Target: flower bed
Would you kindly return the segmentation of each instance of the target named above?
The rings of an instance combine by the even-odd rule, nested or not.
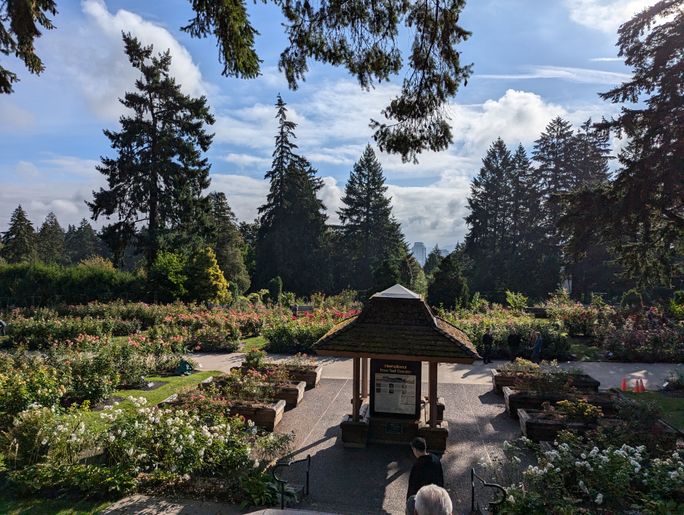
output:
[[[262,332],[267,341],[266,350],[270,352],[290,354],[303,353],[311,353],[313,349],[313,344],[337,323],[359,313],[355,309],[345,312],[332,309],[321,309],[313,312],[304,313],[300,316],[292,316],[288,319],[282,318],[271,320],[265,327]]]
[[[561,369],[556,362],[544,362],[540,365],[519,358],[513,363],[507,363],[491,371],[493,387],[497,393],[502,393],[504,387],[519,389],[538,389],[542,387],[553,390],[562,389],[566,390],[572,388],[579,391],[590,392],[597,392],[601,383],[578,369]]]
[[[518,414],[520,409],[531,410],[536,410],[541,409],[543,404],[547,403],[551,405],[554,405],[561,401],[568,400],[576,401],[581,400],[585,401],[592,405],[600,407],[605,414],[610,414],[615,412],[615,405],[617,398],[616,394],[606,393],[600,393],[582,394],[569,391],[564,392],[554,391],[525,391],[515,390],[508,387],[503,387],[503,393],[506,410],[512,418],[518,418]]]
[[[64,412],[43,408],[35,408],[20,413],[0,443],[0,451],[5,454],[9,486],[19,492],[86,497],[111,497],[137,491],[144,492],[152,490],[158,494],[168,491],[185,495],[211,495],[226,501],[250,504],[274,503],[276,499],[271,479],[266,473],[267,466],[287,451],[291,437],[286,435],[260,434],[253,424],[239,417],[228,417],[219,411],[208,409],[202,404],[186,409],[171,407],[146,407],[143,399],[132,399],[137,407],[129,411],[113,408],[101,414],[103,424],[92,424],[92,414],[86,409],[74,409]]]
[[[583,434],[592,429],[597,427],[597,421],[591,421],[571,420],[564,416],[550,413],[544,410],[524,409],[519,409],[517,415],[519,421],[522,434],[526,437],[535,442],[546,441],[553,441],[561,431],[572,431],[579,434]]]
[[[314,359],[309,357],[305,354],[297,354],[281,362],[265,361],[266,354],[262,351],[256,350],[252,350],[247,353],[246,358],[241,367],[241,370],[246,373],[253,369],[265,375],[267,381],[271,376],[281,381],[288,380],[297,383],[304,382],[308,390],[316,387],[320,381],[322,373],[322,365],[318,365]]]

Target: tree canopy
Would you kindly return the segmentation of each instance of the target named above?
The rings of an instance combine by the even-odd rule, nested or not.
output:
[[[673,276],[682,273],[684,248],[684,93],[684,14],[680,0],[662,0],[636,15],[619,28],[618,54],[633,71],[631,78],[601,96],[612,103],[623,104],[619,115],[600,124],[601,128],[612,131],[628,142],[619,153],[619,168],[613,181],[579,191],[568,199],[568,209],[562,223],[572,234],[569,244],[575,252],[583,251],[597,237],[609,245],[629,274],[643,285],[654,284],[668,284]]]
[[[146,230],[137,234],[136,245],[145,254],[148,268],[154,263],[164,230],[190,224],[197,218],[196,205],[203,202],[202,192],[209,186],[209,163],[201,154],[209,149],[213,136],[206,132],[205,125],[215,122],[203,97],[192,98],[182,93],[180,87],[169,73],[171,58],[169,51],[154,56],[152,46],[144,46],[130,34],[123,34],[126,52],[133,67],[140,71],[141,76],[135,83],[136,91],[127,93],[121,102],[132,114],[121,116],[121,131],[104,130],[118,156],[114,158],[102,157],[98,170],[107,178],[108,188],[94,193],[94,200],[89,203],[94,219],[115,217],[116,221],[104,229],[104,233],[117,249],[121,249],[136,233],[136,228],[142,225]]]
[[[400,92],[370,124],[375,130],[374,138],[382,151],[400,154],[404,161],[415,160],[418,154],[427,150],[445,150],[453,139],[445,106],[471,74],[471,65],[462,65],[458,45],[470,37],[470,33],[458,24],[466,0],[382,0],[339,0],[315,2],[291,0],[263,0],[281,8],[287,44],[281,53],[278,65],[293,90],[305,79],[311,60],[345,68],[365,90],[405,71]],[[229,77],[254,78],[261,74],[261,61],[256,50],[257,30],[252,24],[245,0],[189,0],[194,16],[181,29],[195,38],[213,37],[216,41],[219,61],[223,66],[222,74]],[[41,73],[44,67],[34,48],[35,39],[41,36],[40,28],[53,29],[50,17],[57,15],[57,3],[53,0],[16,0],[0,3],[0,52],[18,57],[31,73]],[[11,93],[16,74],[0,66],[0,93]],[[413,39],[405,56],[402,51],[400,34],[405,30]]]

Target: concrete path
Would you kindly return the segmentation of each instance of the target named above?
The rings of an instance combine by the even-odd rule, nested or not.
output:
[[[665,382],[670,371],[677,369],[684,374],[684,364],[654,363],[589,362],[565,362],[560,365],[565,368],[580,368],[600,382],[603,389],[619,387],[623,376],[632,382],[637,379],[642,379],[647,389],[657,389]],[[440,364],[438,373],[439,382],[453,384],[491,384],[491,369],[495,368],[506,361],[494,361],[494,363],[485,365],[479,361],[472,365],[450,364]],[[213,370],[228,371],[232,368],[240,365],[245,355],[237,352],[232,354],[197,354],[193,356],[201,365],[204,370]],[[352,375],[352,359],[322,357],[317,360],[324,365],[322,377],[330,379],[349,379]],[[427,378],[427,364],[423,363],[423,378]],[[273,355],[273,359],[287,359],[287,356]]]
[[[294,432],[296,453],[293,460],[312,455],[311,492],[300,507],[304,509],[349,514],[404,514],[409,471],[414,461],[409,446],[371,445],[365,449],[344,449],[339,438],[339,423],[350,408],[351,384],[350,379],[323,379],[318,387],[306,392],[304,401],[295,409],[286,413],[277,432]],[[489,385],[443,383],[438,385],[440,395],[446,399],[445,417],[449,425],[449,437],[447,450],[442,459],[446,486],[454,503],[454,514],[468,513],[470,505],[470,469],[475,466],[482,472],[482,464],[489,464],[500,455],[503,441],[519,436],[519,424],[505,415],[502,397],[493,393]],[[304,464],[299,464],[283,471],[283,476],[292,482],[302,484],[304,480]]]

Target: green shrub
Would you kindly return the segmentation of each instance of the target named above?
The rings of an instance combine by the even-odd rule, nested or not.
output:
[[[335,324],[332,320],[321,317],[303,317],[301,318],[279,321],[267,327],[262,331],[262,335],[266,338],[267,342],[265,349],[269,352],[291,354],[302,353],[312,353],[314,343],[324,335]]]
[[[513,291],[506,290],[506,301],[508,306],[512,309],[518,311],[524,311],[527,306],[528,302],[528,297],[521,293],[511,292]]]
[[[227,304],[231,302],[231,294],[229,290],[229,284],[219,266],[214,252],[210,247],[206,247],[193,255],[188,264],[186,271],[188,278],[187,286],[189,298],[194,301]]]
[[[152,289],[157,300],[163,302],[170,302],[182,299],[187,295],[186,283],[188,279],[186,272],[186,259],[181,255],[177,253],[161,251],[157,256],[149,272],[148,278]]]

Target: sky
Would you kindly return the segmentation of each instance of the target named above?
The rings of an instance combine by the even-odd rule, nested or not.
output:
[[[334,224],[349,171],[373,136],[368,124],[398,91],[401,75],[366,92],[343,69],[312,63],[304,84],[292,92],[277,67],[278,56],[286,44],[280,12],[272,6],[248,2],[254,26],[260,31],[256,44],[262,62],[262,76],[249,80],[222,77],[214,39],[194,39],[179,29],[193,16],[189,0],[57,0],[59,14],[53,19],[57,29],[45,32],[36,45],[47,69],[39,76],[30,75],[16,60],[2,56],[0,63],[20,75],[12,95],[0,95],[0,231],[6,230],[12,210],[21,203],[37,226],[50,210],[55,213],[63,226],[90,217],[86,202],[105,182],[96,168],[101,156],[114,156],[102,131],[119,129],[118,118],[124,111],[118,100],[137,78],[124,53],[120,32],[129,32],[160,51],[169,49],[173,59],[171,71],[188,95],[205,95],[216,118],[214,142],[207,156],[212,165],[210,190],[224,191],[239,220],[253,221],[269,187],[263,176],[270,165],[276,127],[274,103],[279,92],[287,103],[301,153],[312,162],[325,183],[320,195]],[[394,210],[408,242],[422,241],[428,246],[452,247],[466,235],[467,198],[472,177],[476,175],[487,147],[499,136],[512,148],[521,143],[529,150],[550,120],[559,114],[577,126],[587,119],[614,115],[619,108],[600,99],[597,93],[607,91],[629,77],[630,71],[617,56],[617,26],[656,0],[468,0],[460,22],[473,36],[460,46],[463,63],[474,63],[474,74],[448,106],[454,137],[453,144],[443,152],[421,154],[418,164],[405,164],[396,156],[380,154]],[[408,45],[411,36],[405,31],[399,35]]]

